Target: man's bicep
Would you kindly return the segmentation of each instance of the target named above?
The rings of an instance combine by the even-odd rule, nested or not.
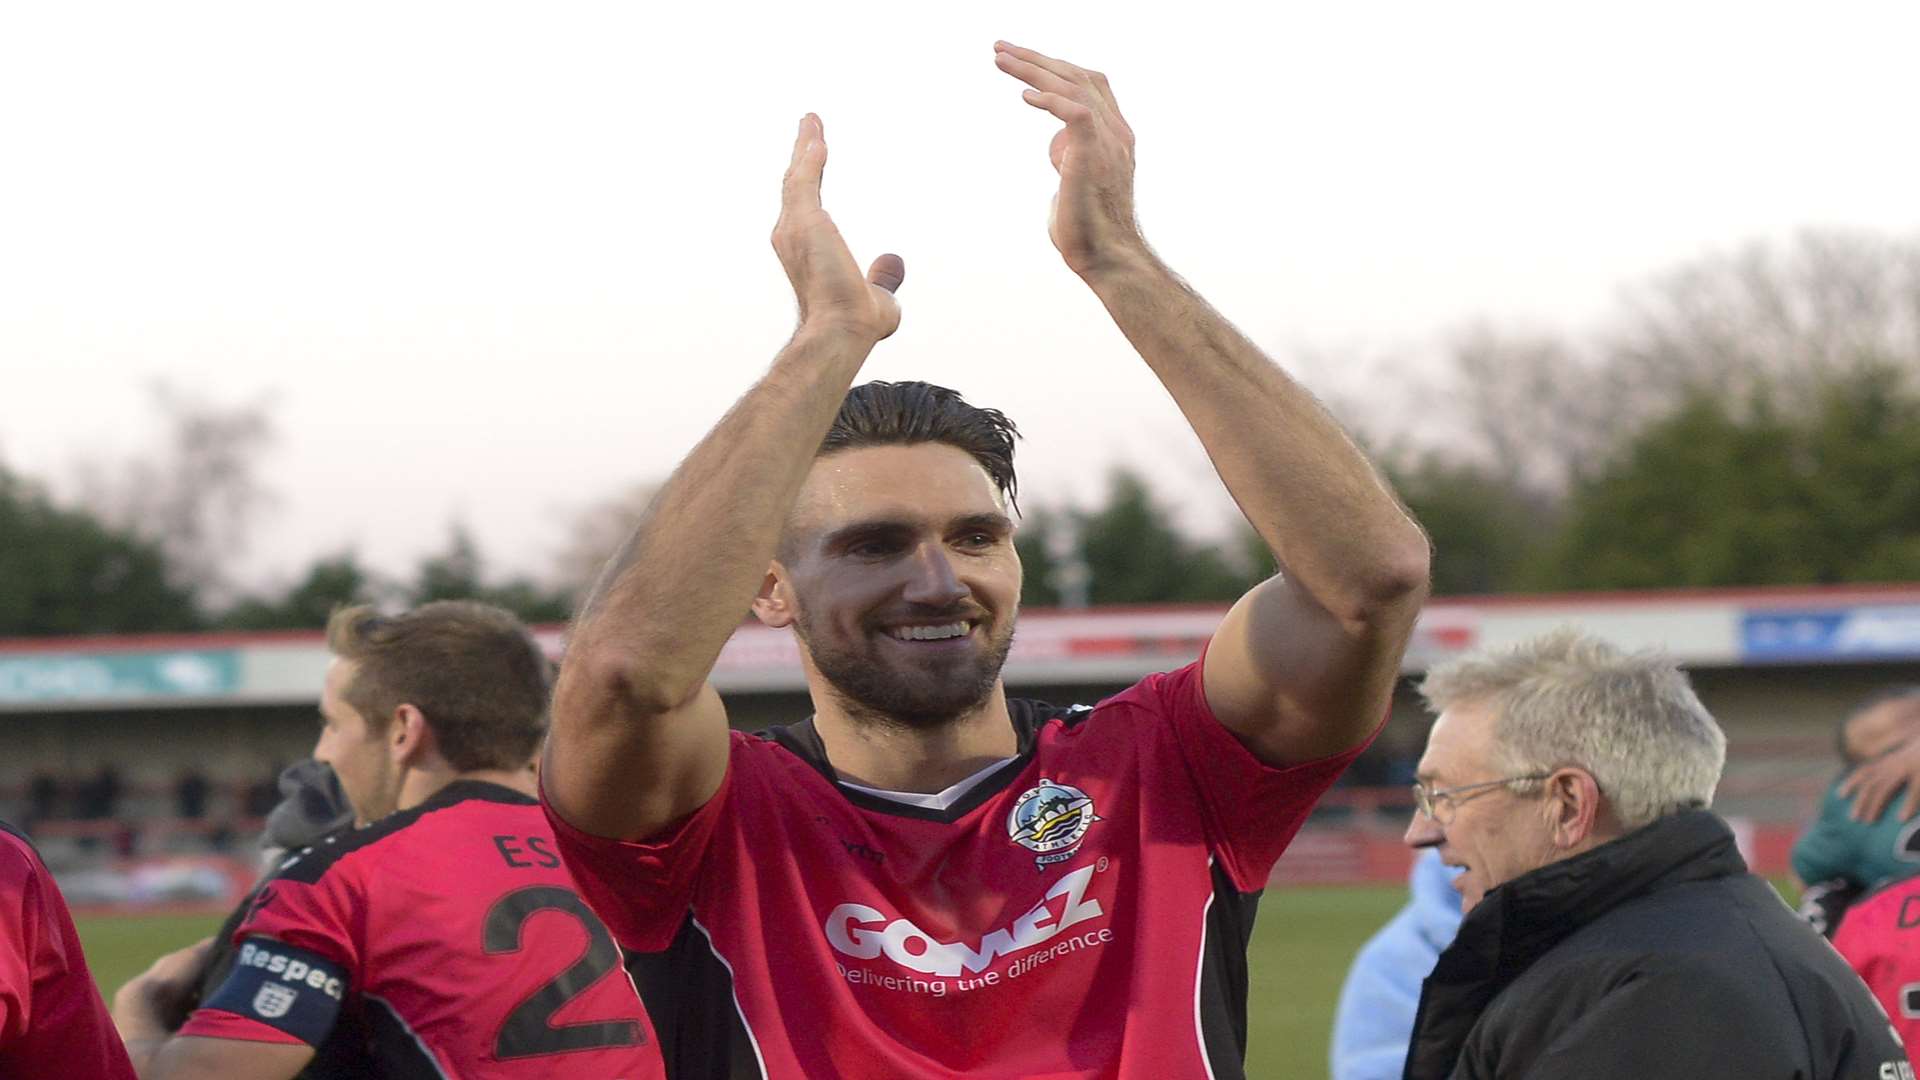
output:
[[[181,1036],[171,1040],[161,1049],[143,1080],[291,1080],[314,1058],[315,1050],[305,1044],[260,1042],[208,1037]]]
[[[545,798],[561,818],[586,833],[616,840],[646,839],[702,807],[720,789],[728,764],[728,723],[724,703],[709,682],[687,704],[660,714],[645,714],[590,674],[571,674],[564,669],[555,696],[552,729],[543,759],[541,781]]]
[[[1251,590],[1232,607],[1210,643],[1204,672],[1206,699],[1215,716],[1260,760],[1276,767],[1333,756],[1363,742],[1378,726],[1389,705],[1414,613],[1379,624],[1347,625],[1294,589],[1282,577],[1274,577]]]

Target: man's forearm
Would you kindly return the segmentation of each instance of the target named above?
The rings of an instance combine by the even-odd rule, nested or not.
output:
[[[872,343],[853,335],[827,330],[802,330],[778,355],[769,373],[746,394],[687,457],[651,503],[640,525],[605,571],[578,615],[568,651],[630,658],[629,687],[670,707],[696,692],[755,596],[812,460]]]
[[[143,1080],[149,1080],[156,1075],[153,1065],[159,1053],[169,1040],[169,1036],[163,1036],[144,1038],[126,1038],[124,1042],[125,1048],[134,1069],[135,1075]]]
[[[1383,603],[1395,603],[1425,587],[1427,540],[1370,463],[1320,403],[1149,252],[1139,252],[1086,278],[1121,330],[1165,386],[1197,434],[1230,493],[1271,550],[1292,584],[1341,620],[1364,620]]]
[[[154,1075],[153,1064],[158,1054],[172,1036],[158,1018],[158,1008],[135,992],[138,988],[126,988],[116,995],[112,1011],[114,1022],[137,1076],[144,1079]]]

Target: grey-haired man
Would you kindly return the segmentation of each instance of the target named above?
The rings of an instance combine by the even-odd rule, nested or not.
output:
[[[1913,1076],[1898,1037],[1863,983],[1763,880],[1749,874],[1726,824],[1707,809],[1725,760],[1725,738],[1673,660],[1659,653],[1625,653],[1589,635],[1562,630],[1508,650],[1468,655],[1432,670],[1422,689],[1438,716],[1419,766],[1409,845],[1438,848],[1444,862],[1456,866],[1466,919],[1424,985],[1405,1076],[1412,1080],[1540,1077],[1657,1080],[1707,1077],[1902,1080]]]

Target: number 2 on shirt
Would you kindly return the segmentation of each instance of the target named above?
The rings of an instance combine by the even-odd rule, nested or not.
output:
[[[532,886],[507,893],[491,906],[484,921],[484,951],[489,955],[520,952],[522,928],[529,918],[540,911],[556,911],[576,918],[588,936],[588,948],[582,957],[522,1000],[508,1015],[495,1036],[494,1054],[502,1060],[632,1045],[644,1041],[638,1020],[594,1021],[555,1026],[551,1018],[572,999],[590,988],[619,965],[619,951],[606,928],[579,896],[570,889],[556,886]]]

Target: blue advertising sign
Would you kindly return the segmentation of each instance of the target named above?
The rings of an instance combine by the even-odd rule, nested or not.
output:
[[[1742,651],[1744,660],[1757,663],[1834,662],[1920,658],[1920,605],[1890,605],[1831,609],[1782,609],[1745,612],[1742,627]]]
[[[231,693],[239,686],[240,664],[235,650],[187,650],[151,653],[37,654],[0,655],[0,704],[47,703],[78,701],[216,697]]]

